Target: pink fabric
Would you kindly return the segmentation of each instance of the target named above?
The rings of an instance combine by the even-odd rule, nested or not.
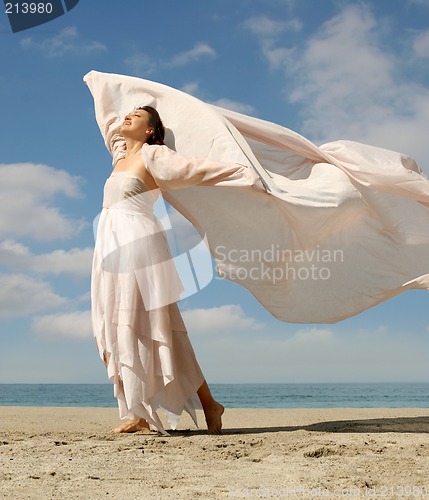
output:
[[[332,323],[354,315],[410,288],[428,288],[429,258],[429,183],[412,159],[405,155],[349,141],[338,141],[318,147],[300,135],[284,127],[206,104],[187,94],[160,84],[137,78],[92,71],[84,77],[94,97],[97,121],[107,144],[126,113],[151,95],[167,129],[166,143],[170,148],[145,146],[142,151],[150,171],[168,201],[188,218],[202,234],[206,235],[220,275],[243,285],[276,317],[285,321],[301,323]]]

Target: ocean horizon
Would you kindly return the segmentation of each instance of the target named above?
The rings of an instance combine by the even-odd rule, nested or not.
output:
[[[387,383],[264,383],[228,384],[224,383],[210,384],[213,396],[228,408],[341,408],[345,407],[356,408],[422,408],[429,407],[429,383]],[[103,407],[116,407],[117,403],[113,395],[113,386],[109,383],[101,384],[0,384],[0,406]]]

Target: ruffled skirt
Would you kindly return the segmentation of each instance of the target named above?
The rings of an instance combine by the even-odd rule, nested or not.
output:
[[[144,238],[140,235],[162,234],[162,230],[156,218],[142,214],[135,214],[120,210],[104,209],[99,218],[93,264],[91,289],[93,330],[99,352],[106,365],[109,378],[114,385],[114,394],[118,401],[121,419],[144,418],[153,429],[166,433],[157,412],[158,407],[163,409],[171,428],[175,428],[182,412],[186,410],[197,424],[195,408],[202,408],[196,392],[204,380],[176,302],[169,302],[180,294],[181,284],[171,259],[168,246],[164,237]],[[138,240],[132,238],[133,233],[140,236]]]

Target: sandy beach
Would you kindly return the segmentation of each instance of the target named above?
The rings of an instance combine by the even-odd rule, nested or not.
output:
[[[429,498],[429,409],[227,409],[224,418],[224,433],[220,436],[208,436],[203,429],[197,429],[186,415],[182,416],[179,428],[168,437],[155,434],[114,434],[109,430],[118,424],[117,410],[96,408],[0,407],[0,497],[6,499],[144,499],[197,498],[202,499],[237,498]],[[199,419],[203,428],[203,414],[199,412]]]

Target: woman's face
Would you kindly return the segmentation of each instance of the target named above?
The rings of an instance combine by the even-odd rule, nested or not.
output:
[[[150,124],[150,116],[148,112],[144,110],[138,109],[133,111],[126,115],[120,129],[121,133],[124,137],[128,137],[136,140],[146,142],[149,136],[153,133],[154,129]]]

